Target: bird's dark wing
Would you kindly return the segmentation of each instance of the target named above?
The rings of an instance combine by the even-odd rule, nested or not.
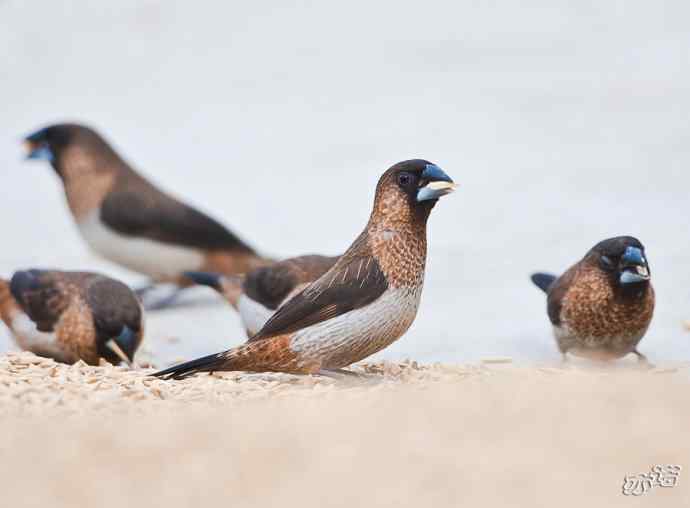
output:
[[[329,257],[317,255],[306,255],[275,263],[269,266],[256,269],[246,275],[243,285],[243,291],[251,299],[274,311],[298,285],[312,282],[320,277],[335,264],[337,257]]]
[[[124,235],[143,237],[166,243],[213,250],[241,250],[253,253],[252,249],[218,222],[199,211],[159,191],[147,182],[135,180],[135,184],[128,184],[110,192],[102,204],[100,219],[112,229]]]
[[[570,287],[578,269],[578,265],[575,265],[568,270],[560,277],[553,282],[549,287],[547,301],[547,311],[549,318],[553,325],[559,326],[561,322],[560,314],[563,302],[563,299]]]
[[[69,304],[69,297],[67,289],[56,274],[49,271],[35,270],[17,271],[11,279],[10,286],[11,293],[21,308],[34,323],[39,331],[46,332],[53,332],[56,324],[62,313]]]
[[[365,306],[379,298],[388,289],[388,282],[376,258],[367,253],[360,255],[348,255],[341,257],[335,265],[322,276],[279,308],[263,327],[249,342],[260,340],[278,335],[285,334],[328,320],[345,313]]]

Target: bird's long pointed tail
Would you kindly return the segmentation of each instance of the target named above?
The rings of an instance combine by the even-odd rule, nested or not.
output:
[[[551,274],[545,273],[534,273],[531,277],[531,279],[534,284],[545,292],[548,292],[549,288],[557,278],[556,276]]]
[[[283,335],[243,344],[223,352],[206,356],[201,358],[177,365],[153,374],[153,376],[168,379],[183,379],[197,373],[206,372],[230,371],[269,372],[283,372],[303,374],[317,372],[321,367],[313,363],[302,361],[299,354],[290,348],[290,336]]]
[[[199,358],[191,361],[176,365],[153,374],[153,376],[165,379],[180,380],[198,373],[205,372],[213,372],[217,370],[229,370],[221,368],[228,362],[224,355],[229,352],[226,352],[214,354]]]

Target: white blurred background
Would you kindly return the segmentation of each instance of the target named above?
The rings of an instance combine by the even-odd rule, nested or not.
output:
[[[690,8],[686,2],[519,2],[367,2],[207,2],[153,1],[85,2],[0,0],[0,168],[2,175],[0,275],[32,266],[100,270],[137,285],[144,281],[88,253],[68,214],[59,182],[47,164],[22,161],[21,136],[48,123],[70,119],[97,127],[132,164],[164,188],[207,211],[264,252],[278,256],[342,253],[367,221],[376,179],[388,166],[404,158],[423,157],[439,163],[462,187],[437,205],[430,222],[427,274],[422,306],[411,332],[379,356],[390,359],[413,358],[421,361],[469,362],[490,356],[510,356],[521,362],[551,363],[559,360],[546,316],[544,296],[527,279],[535,269],[561,272],[601,239],[621,234],[637,235],[646,246],[658,298],[655,320],[640,348],[654,363],[689,358],[690,336],[681,325],[690,315],[689,219],[690,105]],[[160,363],[218,351],[245,340],[238,318],[223,304],[150,314],[147,345]],[[13,347],[3,327],[0,337],[0,352]]]

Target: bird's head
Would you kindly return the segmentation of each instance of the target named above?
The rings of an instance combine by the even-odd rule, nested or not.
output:
[[[386,171],[380,179],[377,186],[374,209],[374,216],[395,220],[410,220],[426,222],[429,214],[439,198],[452,192],[457,187],[452,179],[437,165],[428,161],[420,159],[414,159],[397,163]]]
[[[140,301],[127,285],[121,282],[98,274],[87,274],[87,279],[82,283],[85,301],[92,316],[96,334],[96,343],[99,355],[115,365],[122,361],[132,364],[135,353],[143,340],[144,328],[144,313]]]
[[[37,130],[24,138],[27,159],[47,160],[62,177],[62,164],[65,153],[72,147],[79,146],[82,154],[92,153],[103,146],[109,150],[108,146],[100,136],[92,129],[83,125],[66,123],[51,125]]]
[[[604,240],[592,248],[587,258],[606,274],[614,286],[634,291],[646,287],[650,280],[650,271],[644,247],[638,239],[628,236],[621,236]]]

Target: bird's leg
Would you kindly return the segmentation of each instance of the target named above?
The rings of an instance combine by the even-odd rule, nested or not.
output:
[[[356,378],[363,379],[365,376],[355,372],[343,369],[321,369],[316,374],[335,379]]]
[[[139,297],[146,311],[152,311],[161,310],[172,305],[176,301],[179,296],[180,291],[185,288],[175,287],[172,292],[162,298],[149,303],[145,298],[149,293],[158,288],[162,284],[154,282],[150,282],[150,283],[134,290],[135,294]]]
[[[638,357],[638,364],[647,368],[650,369],[654,368],[654,365],[650,362],[649,361],[645,355],[641,353],[636,349],[635,348],[632,352]]]
[[[143,300],[144,296],[157,286],[156,285],[155,283],[149,283],[147,284],[139,287],[135,289],[133,289],[134,293],[139,297],[139,299]]]
[[[155,311],[164,309],[171,306],[176,302],[184,288],[175,287],[170,294],[156,301],[149,304],[145,304],[144,306],[147,311]]]

